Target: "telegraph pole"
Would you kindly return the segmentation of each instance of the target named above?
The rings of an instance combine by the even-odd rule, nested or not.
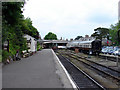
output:
[[[118,45],[120,45],[120,28],[117,33],[118,35]],[[120,63],[119,58],[119,56],[117,56],[117,62],[118,70],[120,70],[120,66],[119,61]],[[118,87],[119,89],[120,87],[120,82],[119,80]],[[120,77],[120,75],[117,76]],[[119,0],[119,2],[120,2],[120,1]]]
[[[117,33],[118,35],[118,43],[120,46],[120,28]]]

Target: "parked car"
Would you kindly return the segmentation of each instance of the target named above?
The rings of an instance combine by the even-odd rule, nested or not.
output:
[[[120,48],[116,49],[113,53],[115,55],[120,55]]]
[[[120,48],[120,47],[116,46],[103,46],[101,52],[101,53],[105,54],[109,54],[120,55],[120,50],[119,52]]]
[[[66,46],[58,46],[58,49],[66,49]]]
[[[113,54],[114,50],[114,48],[115,47],[111,46],[107,48],[108,50],[108,54]]]
[[[108,53],[108,49],[106,48],[102,48],[101,52],[105,54]]]
[[[115,49],[108,49],[108,53],[111,54],[113,54],[114,50]]]

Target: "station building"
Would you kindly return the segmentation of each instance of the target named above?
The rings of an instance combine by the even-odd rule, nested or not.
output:
[[[88,41],[95,40],[95,38],[93,37],[89,37],[89,35],[85,35],[85,37],[80,38],[79,41]]]
[[[51,48],[56,47],[61,48],[65,48],[66,46],[69,41],[63,40],[41,40],[37,41],[42,45],[43,48]]]
[[[37,50],[37,40],[33,37],[29,35],[25,34],[24,35],[23,37],[26,38],[27,42],[27,47],[29,52],[36,52]]]

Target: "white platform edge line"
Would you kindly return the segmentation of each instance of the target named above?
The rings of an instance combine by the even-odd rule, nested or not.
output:
[[[69,74],[59,59],[56,55],[54,51],[51,49],[54,55],[60,64],[63,69],[69,80],[72,85],[73,88],[77,88],[77,87],[71,78]]]

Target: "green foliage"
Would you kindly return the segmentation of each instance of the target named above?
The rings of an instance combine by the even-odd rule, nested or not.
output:
[[[23,17],[22,12],[23,12],[22,9],[24,5],[24,2],[3,2],[2,5],[2,43],[3,41],[2,45],[6,40],[9,40],[9,54],[8,52],[3,50],[3,60],[5,60],[7,56],[8,57],[10,55],[14,55],[16,54],[16,50],[19,50],[20,52],[24,50],[27,50],[27,40],[24,38],[23,37],[24,34],[28,34],[28,35],[32,36],[37,39],[39,38],[39,33],[36,28],[32,26],[32,22],[30,18],[28,18],[24,19],[24,15]]]
[[[19,21],[20,23],[23,18],[22,12],[21,8],[23,8],[24,4],[23,2],[3,2],[2,5],[2,35],[3,39],[2,37],[3,41],[2,39],[3,42],[7,40],[7,39],[11,39],[11,36],[15,36],[16,31],[17,33],[16,28],[17,27],[19,27],[20,30],[20,25]],[[12,35],[13,33],[14,35]]]
[[[2,62],[2,50],[0,48],[0,62]]]
[[[109,29],[107,28],[102,28],[100,27],[96,29],[94,29],[95,33],[94,32],[91,36],[98,38],[96,39],[101,39],[102,41],[102,38],[106,38],[110,40],[115,44],[112,45],[119,46],[120,46],[120,42],[117,41],[120,40],[120,38],[118,38],[118,30],[120,30],[120,21],[114,25],[112,24]],[[120,31],[119,34],[120,36]]]
[[[4,50],[2,52],[2,61],[4,62],[11,54],[8,52]]]
[[[17,24],[22,17],[23,19],[23,15],[21,14],[22,12],[21,8],[23,8],[24,4],[24,2],[2,2],[2,14],[3,22],[5,22],[9,25],[13,25],[12,26],[16,25],[16,22]]]
[[[57,40],[57,35],[51,32],[50,32],[43,38],[46,40]]]
[[[94,33],[90,36],[96,37],[98,39],[102,40],[102,38],[107,38],[109,34],[109,29],[107,28],[102,28],[101,27],[94,29],[95,33]]]
[[[2,55],[0,55],[0,62],[2,62]]]
[[[37,51],[41,50],[42,48],[39,42],[37,42]]]
[[[120,22],[116,23],[118,24],[112,25],[111,25],[110,30],[109,34],[110,32],[110,37],[113,37],[111,39],[113,43],[114,41],[115,45],[120,46],[118,42],[118,31],[120,28]],[[119,33],[119,35],[120,35],[120,34]]]
[[[22,23],[22,29],[23,33],[27,34],[37,39],[39,39],[39,33],[36,28],[32,25],[32,22],[30,18],[26,18]]]
[[[78,39],[82,38],[82,36],[78,36],[74,39],[76,40],[80,40]]]
[[[0,55],[2,55],[2,50],[0,48]]]

